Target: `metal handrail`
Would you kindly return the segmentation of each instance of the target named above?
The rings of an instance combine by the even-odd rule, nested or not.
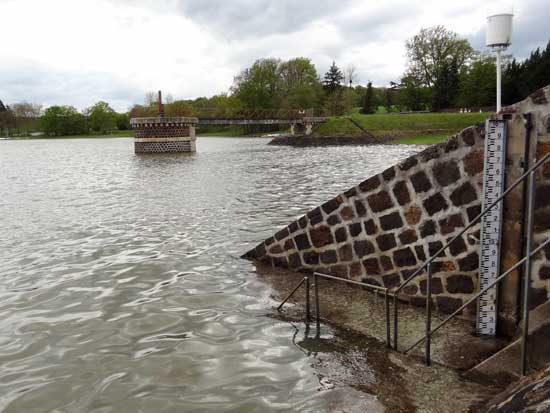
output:
[[[457,239],[462,236],[465,232],[471,228],[493,208],[498,204],[515,188],[521,183],[533,172],[537,169],[550,158],[550,153],[547,153],[541,160],[537,162],[523,174],[494,201],[482,211],[464,228],[427,260],[396,289],[393,291],[394,309],[394,337],[393,348],[398,351],[398,297],[401,290],[428,266]]]
[[[319,335],[320,329],[320,309],[318,285],[319,285],[318,278],[319,277],[347,283],[349,284],[361,286],[375,292],[381,292],[384,294],[386,329],[386,343],[388,348],[391,348],[391,333],[390,329],[391,325],[390,318],[390,302],[389,297],[393,294],[390,293],[388,288],[384,287],[352,280],[341,278],[318,272],[313,272],[314,282],[316,317],[317,332]],[[296,285],[292,291],[281,303],[277,308],[277,311],[280,311],[284,305],[296,292],[305,282],[306,286],[306,319],[310,321],[310,286],[309,277],[306,276]]]
[[[476,300],[482,295],[493,287],[499,282],[520,266],[525,263],[528,259],[533,257],[545,247],[550,244],[550,238],[547,238],[545,241],[532,251],[529,255],[524,257],[497,278],[487,286],[473,296],[440,323],[434,328],[429,330],[426,335],[407,348],[403,353],[407,353],[420,344],[425,341],[452,319],[459,314],[469,305]],[[524,325],[524,331],[528,331],[527,330]]]

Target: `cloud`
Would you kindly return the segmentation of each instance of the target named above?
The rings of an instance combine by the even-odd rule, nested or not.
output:
[[[145,91],[162,89],[178,98],[208,96],[229,90],[234,76],[258,58],[271,57],[286,59],[301,56],[311,58],[321,77],[334,59],[341,68],[354,64],[361,84],[371,80],[376,85],[383,85],[400,77],[406,65],[404,42],[424,27],[441,24],[469,39],[476,48],[483,50],[486,4],[497,1],[463,0],[459,3],[439,0],[389,0],[385,2],[372,2],[361,0],[169,0],[54,0],[47,2],[39,0],[0,0],[3,33],[10,33],[9,41],[4,41],[0,50],[0,99],[12,103],[23,99],[46,104],[70,104],[84,109],[98,100],[109,100],[119,111],[142,101]],[[514,43],[511,50],[517,58],[525,58],[535,47],[544,46],[549,39],[546,24],[550,17],[547,0],[516,0]]]

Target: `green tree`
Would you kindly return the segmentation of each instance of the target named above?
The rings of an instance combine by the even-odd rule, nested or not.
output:
[[[399,103],[410,111],[418,111],[427,109],[431,104],[431,99],[432,93],[431,89],[423,85],[421,81],[412,75],[402,77],[399,87]]]
[[[99,101],[87,110],[89,120],[91,129],[97,132],[102,132],[104,133],[112,130],[116,126],[116,122],[117,116],[114,110],[110,107],[108,103],[103,101]]]
[[[88,132],[86,117],[71,106],[52,106],[47,109],[41,117],[41,125],[46,135],[60,136],[61,135],[74,135],[83,134]]]
[[[445,61],[439,68],[432,90],[432,109],[437,110],[456,106],[456,104],[458,97],[460,83],[459,78],[459,70],[454,61]]]
[[[315,108],[319,107],[322,93],[322,88],[320,84],[315,66],[312,64],[310,59],[300,57],[281,63],[279,67],[280,85],[278,98],[276,103],[278,107],[295,109],[306,108]]]
[[[119,113],[121,114],[116,114],[116,128],[119,130],[128,130],[131,128],[130,123],[130,117],[128,113]]]
[[[9,129],[15,125],[15,118],[13,113],[9,106],[3,104],[3,103],[0,99],[0,134],[4,129],[6,138],[9,134]]]
[[[366,114],[370,114],[375,113],[376,109],[375,106],[374,95],[374,91],[372,86],[372,82],[368,81],[367,88],[365,93],[364,102],[363,104],[362,113]]]
[[[324,76],[323,84],[326,91],[329,95],[334,93],[340,89],[342,85],[342,81],[344,80],[344,76],[342,72],[336,65],[334,61],[333,62],[329,69]]]
[[[459,107],[477,107],[490,106],[494,105],[496,98],[496,63],[493,57],[485,55],[478,55],[474,61],[461,72],[460,77],[460,89],[458,103]]]
[[[256,60],[252,66],[242,71],[239,75],[235,77],[232,89],[233,95],[237,98],[248,108],[273,108],[280,84],[279,70],[280,60],[269,58]]]
[[[473,55],[474,51],[467,40],[459,37],[456,33],[449,31],[444,26],[433,26],[435,27],[421,29],[419,33],[406,41],[405,45],[408,59],[408,74],[421,81],[423,85],[430,87],[434,86],[442,76],[448,76],[451,70],[455,68],[460,71],[462,67]]]

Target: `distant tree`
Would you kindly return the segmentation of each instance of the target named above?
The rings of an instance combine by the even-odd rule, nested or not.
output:
[[[438,110],[451,107],[455,107],[457,103],[460,84],[459,77],[459,70],[454,61],[445,61],[439,68],[432,90],[432,109],[437,111]]]
[[[244,70],[235,77],[232,89],[233,95],[243,103],[248,108],[271,108],[275,107],[275,102],[280,85],[279,68],[281,60],[269,58],[256,60],[252,66]]]
[[[6,137],[7,135],[8,137],[10,128],[15,126],[15,117],[12,111],[9,106],[3,104],[3,103],[0,99],[0,135],[4,129]]]
[[[114,110],[110,107],[108,103],[103,101],[99,101],[87,110],[87,112],[91,129],[97,132],[102,132],[104,133],[112,130],[116,125],[116,120],[117,116]]]
[[[117,113],[116,116],[116,128],[119,130],[129,130],[131,129],[130,122],[130,117],[128,113]]]
[[[414,77],[414,76],[410,74],[403,77],[398,87],[398,103],[409,111],[418,111],[423,110],[431,106],[431,89],[423,85],[421,81]]]
[[[440,80],[442,76],[449,76],[451,70],[461,70],[466,61],[472,57],[474,52],[468,41],[442,26],[433,26],[435,27],[421,29],[419,33],[406,41],[405,45],[408,59],[408,74],[413,76],[422,82],[425,86],[432,87]]]
[[[317,71],[310,59],[300,57],[284,62],[280,63],[278,71],[280,79],[280,85],[275,103],[276,106],[283,108],[301,109],[318,107],[320,103],[322,91],[321,85],[318,79]]]
[[[324,76],[323,84],[326,91],[329,95],[334,93],[341,88],[341,84],[344,79],[344,76],[341,71],[336,65],[334,61],[333,62],[329,69]]]
[[[54,136],[67,135],[74,135],[83,134],[88,132],[86,117],[71,106],[53,106],[46,109],[44,113],[41,117],[41,123],[45,134]]]
[[[36,118],[40,116],[42,111],[42,106],[41,104],[26,102],[19,102],[21,103],[16,103],[11,106],[13,112],[16,117],[27,118]]]
[[[356,81],[356,70],[355,65],[351,64],[345,68],[345,83],[350,85],[348,86],[352,88],[352,84]]]
[[[503,74],[502,86],[503,94],[503,103],[508,104],[512,104],[523,99],[532,93],[550,83],[550,40],[545,49],[538,48],[532,52],[528,58],[521,62],[513,60],[506,65]]]
[[[194,109],[191,104],[186,101],[182,100],[178,100],[171,103],[167,103],[165,106],[165,116],[192,116],[196,114]]]
[[[486,55],[478,55],[475,60],[462,71],[460,75],[460,89],[458,102],[458,106],[462,107],[491,106],[495,105],[496,95],[496,63],[493,57]]]
[[[363,104],[362,113],[366,114],[370,114],[375,113],[376,109],[375,106],[375,102],[374,91],[372,86],[372,82],[368,81],[370,82],[368,82]]]

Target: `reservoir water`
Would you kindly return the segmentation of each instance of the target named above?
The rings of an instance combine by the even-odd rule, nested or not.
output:
[[[316,362],[321,354],[305,350],[293,340],[297,325],[270,317],[276,304],[271,286],[256,274],[254,265],[238,257],[287,223],[335,195],[421,149],[413,146],[385,146],[298,148],[268,146],[264,138],[198,138],[196,155],[135,155],[131,138],[0,141],[0,412],[69,411],[128,412],[217,411],[361,411],[382,409],[375,396],[344,385],[326,384],[327,373]]]

